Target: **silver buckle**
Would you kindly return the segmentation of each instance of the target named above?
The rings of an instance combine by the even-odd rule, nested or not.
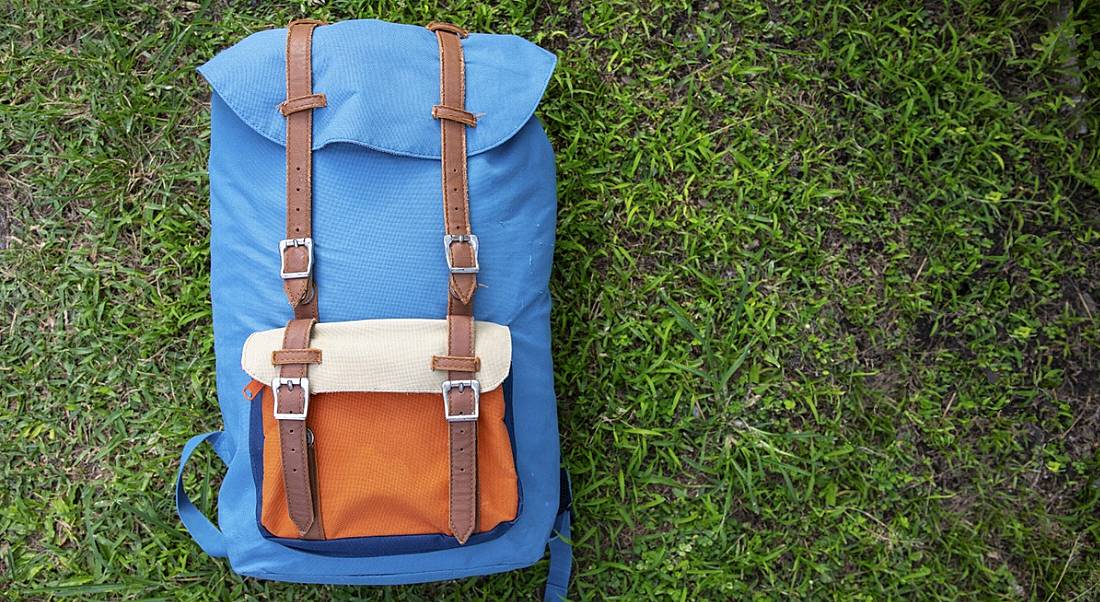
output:
[[[280,274],[282,279],[288,279],[305,278],[310,276],[313,265],[313,242],[311,237],[304,238],[284,239],[280,241],[279,245],[280,263]],[[304,246],[307,251],[307,267],[305,271],[295,272],[290,272],[286,271],[285,256],[285,250],[289,247],[297,247]]]
[[[308,412],[310,396],[309,385],[309,381],[308,377],[294,378],[277,377],[273,379],[271,386],[273,393],[274,402],[273,406],[274,416],[275,420],[290,420],[305,421]],[[293,390],[294,386],[299,386],[303,389],[304,399],[301,413],[285,412],[279,412],[279,392],[282,386],[287,386],[288,389]]]
[[[479,244],[478,238],[475,234],[461,235],[449,235],[444,235],[443,239],[447,264],[449,270],[452,274],[459,273],[479,273],[479,268],[478,254]],[[468,242],[472,247],[473,253],[474,265],[469,267],[454,266],[451,251],[451,245],[456,242]]]
[[[479,416],[480,382],[477,380],[449,380],[442,383],[442,388],[445,416],[447,422],[464,422],[477,421]],[[470,387],[473,392],[473,399],[474,401],[472,414],[467,414],[451,415],[450,408],[449,394],[452,389],[457,389],[462,392],[466,387]]]

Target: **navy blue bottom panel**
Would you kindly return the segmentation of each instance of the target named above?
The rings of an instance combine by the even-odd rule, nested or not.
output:
[[[441,534],[382,536],[325,540],[310,540],[274,537],[261,527],[266,538],[280,544],[303,551],[317,553],[328,556],[351,557],[363,557],[420,553],[473,545],[497,538],[509,529],[514,522],[500,523],[492,530],[472,535],[465,544],[460,544],[453,536]]]

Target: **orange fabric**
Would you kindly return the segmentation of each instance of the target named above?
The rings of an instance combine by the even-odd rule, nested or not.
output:
[[[449,485],[448,436],[441,394],[417,393],[347,393],[318,393],[310,398],[308,426],[314,434],[320,512],[327,539],[389,535],[450,534],[448,515]],[[504,403],[502,386],[481,395],[478,436],[479,513],[477,533],[515,518],[518,504],[518,485],[509,437],[504,420]],[[272,414],[272,399],[269,386],[263,389],[264,465],[261,522],[274,536],[296,538],[300,536],[288,514],[283,485],[277,426]]]

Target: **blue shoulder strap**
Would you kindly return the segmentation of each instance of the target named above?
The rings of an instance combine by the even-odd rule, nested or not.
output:
[[[224,463],[228,464],[229,454],[225,444],[229,439],[223,439],[221,431],[212,431],[192,437],[184,447],[181,458],[176,480],[175,498],[177,512],[184,526],[205,553],[213,557],[225,557],[227,553],[225,539],[222,533],[192,502],[183,488],[183,472],[189,459],[196,448],[208,440]]]
[[[562,468],[561,475],[561,498],[559,502],[559,510],[548,545],[550,552],[549,572],[544,595],[544,602],[565,602],[568,589],[572,565],[572,542],[570,534],[572,494],[571,489],[571,482],[567,472]]]

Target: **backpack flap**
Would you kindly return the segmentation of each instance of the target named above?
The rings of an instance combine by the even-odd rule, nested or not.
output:
[[[435,34],[424,27],[371,20],[355,20],[318,27],[313,35],[313,88],[327,96],[327,107],[314,113],[312,147],[316,150],[334,142],[346,142],[401,156],[440,159],[440,124],[431,114],[440,97],[439,54]],[[466,110],[477,116],[477,126],[467,129],[467,155],[476,155],[500,145],[519,131],[532,116],[555,66],[556,56],[517,36],[474,33],[463,39],[466,84]],[[244,123],[270,141],[283,145],[286,138],[286,120],[277,107],[287,99],[285,85],[285,28],[258,32],[220,53],[198,70]]]

